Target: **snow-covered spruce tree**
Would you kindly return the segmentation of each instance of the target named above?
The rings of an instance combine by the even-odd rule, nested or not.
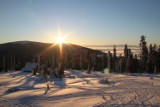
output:
[[[146,68],[146,64],[148,57],[148,52],[147,43],[145,39],[147,38],[143,35],[139,38],[141,38],[140,43],[140,70],[141,72],[145,72]]]
[[[158,73],[160,73],[160,46],[159,44],[158,53],[158,57],[157,66],[158,64],[157,69]]]
[[[87,73],[89,73],[90,75],[91,71],[91,61],[90,52],[88,50],[87,57],[87,62],[88,66]]]
[[[127,72],[127,66],[128,54],[128,48],[127,44],[125,44],[124,51],[124,64],[125,72]]]
[[[153,73],[154,71],[153,58],[154,60],[153,56],[154,58],[153,53],[153,48],[152,44],[150,44],[149,49],[148,58],[146,64],[146,71],[150,73]]]
[[[117,71],[116,70],[116,62],[117,58],[116,53],[116,46],[114,44],[113,51],[113,72]]]
[[[128,56],[126,64],[126,71],[131,73],[132,69],[132,64],[133,56],[131,52],[131,49],[128,49]]]
[[[153,49],[152,60],[154,68],[154,73],[158,73],[156,72],[159,71],[160,65],[160,53],[158,52],[158,48],[156,44],[154,44]]]
[[[110,51],[108,51],[108,55],[107,62],[107,67],[109,70],[110,72],[111,68],[111,55]]]
[[[160,53],[160,46],[159,44],[158,52]]]
[[[139,65],[139,61],[136,54],[135,55],[133,61],[133,69],[132,67],[133,71],[134,72],[138,72]]]

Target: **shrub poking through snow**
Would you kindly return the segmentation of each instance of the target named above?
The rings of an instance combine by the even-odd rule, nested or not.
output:
[[[108,78],[102,78],[104,79],[100,79],[99,82],[103,84],[109,84],[109,82]]]
[[[9,89],[5,92],[8,93],[16,92],[21,90],[23,89],[16,87],[14,87]]]
[[[154,79],[152,75],[151,77],[149,78],[153,80]]]
[[[46,86],[46,90],[49,90],[49,83],[47,83]]]

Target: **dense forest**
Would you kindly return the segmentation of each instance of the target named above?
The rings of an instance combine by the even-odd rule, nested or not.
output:
[[[123,72],[136,73],[134,72],[143,73],[159,73],[160,71],[160,45],[159,47],[155,44],[151,44],[147,45],[146,38],[143,34],[140,38],[140,42],[139,45],[140,49],[140,53],[138,54],[133,54],[131,49],[128,48],[127,44],[124,45],[124,54],[122,57],[121,53],[118,57],[116,51],[116,46],[113,46],[113,53],[110,52],[106,53],[95,50],[94,50],[76,45],[68,44],[62,44],[62,52],[60,52],[60,49],[59,44],[51,44],[35,42],[25,41],[8,43],[0,45],[0,71],[17,70],[19,70],[23,68],[27,62],[35,62],[39,63],[39,66],[43,65],[47,68],[51,68],[53,69],[61,65],[61,68],[66,69],[75,69],[86,70],[90,73],[91,69],[93,72],[94,70],[101,71],[107,68],[112,72],[123,73]]]
[[[18,42],[15,42],[3,44],[0,45],[0,71],[5,71],[7,72],[9,70],[19,70],[23,68],[27,62],[38,62],[38,60],[41,65],[44,65],[50,68],[56,67],[59,65],[60,59],[60,55],[59,44],[53,44],[36,42],[26,41],[22,41]],[[62,51],[63,57],[63,64],[66,69],[68,68],[79,69],[87,69],[89,61],[87,58],[90,57],[95,57],[101,55],[105,56],[105,53],[99,51],[86,48],[81,46],[70,44],[63,44],[63,53]],[[103,66],[99,64],[96,69],[97,70],[104,68],[104,64]],[[98,57],[96,62],[101,63],[100,61],[101,59],[99,58]],[[79,63],[80,61],[81,59],[81,63]]]
[[[112,71],[110,72],[124,73],[122,72],[137,73],[160,73],[160,46],[158,47],[155,43],[154,45],[150,44],[151,45],[147,46],[146,38],[143,34],[140,38],[140,42],[139,46],[140,48],[140,52],[137,56],[137,54],[133,55],[132,50],[128,48],[127,44],[125,45],[124,46],[124,56],[121,55],[117,56],[116,55],[116,46],[113,47],[113,53],[112,55],[109,51],[108,54],[108,68]]]

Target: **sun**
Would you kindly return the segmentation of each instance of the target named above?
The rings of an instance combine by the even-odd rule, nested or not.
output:
[[[61,43],[59,44],[64,43],[64,37],[60,36],[57,38],[57,43]]]

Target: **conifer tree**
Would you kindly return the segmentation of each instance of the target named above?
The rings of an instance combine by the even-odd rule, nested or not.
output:
[[[143,35],[139,38],[141,38],[140,43],[140,67],[142,68],[140,68],[143,73],[146,69],[146,64],[148,56],[148,52],[147,43],[145,39],[147,38]]]
[[[151,43],[149,47],[149,51],[148,58],[146,64],[146,71],[150,73],[153,73],[154,68],[153,63],[153,48]]]
[[[114,44],[113,51],[113,70],[115,73],[116,69],[116,58],[117,60],[116,51],[116,46]]]
[[[126,73],[127,71],[127,66],[128,54],[128,48],[127,44],[125,44],[124,53],[124,67]]]
[[[87,60],[88,66],[87,73],[91,74],[89,73],[91,73],[91,68],[90,70],[91,66],[91,61],[90,52],[88,50],[87,56]]]
[[[137,57],[137,55],[135,55],[133,61],[133,68],[134,72],[138,72],[139,68],[138,70],[139,66],[139,61]]]

